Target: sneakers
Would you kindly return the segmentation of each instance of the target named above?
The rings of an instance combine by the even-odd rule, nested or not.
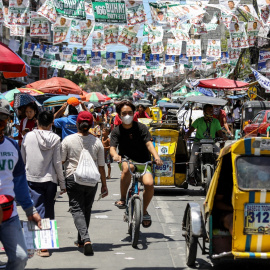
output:
[[[94,254],[93,247],[92,249],[92,244],[90,242],[86,242],[84,245],[84,255],[87,256],[93,256]]]

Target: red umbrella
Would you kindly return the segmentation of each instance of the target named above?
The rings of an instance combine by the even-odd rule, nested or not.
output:
[[[52,77],[54,78],[49,78],[51,79],[37,81],[33,83],[27,85],[26,87],[38,90],[44,93],[49,93],[65,95],[72,94],[82,95],[82,88],[77,85],[71,81],[65,78],[57,77]]]
[[[7,46],[1,42],[0,43],[0,71],[5,72],[22,72],[25,65],[25,62],[15,53]]]
[[[90,92],[92,93],[88,93],[86,96],[86,101],[95,102],[102,102],[112,99],[110,98],[109,97],[98,92]]]
[[[199,84],[196,86],[199,87],[215,89],[221,89],[234,90],[238,90],[234,88],[239,88],[248,87],[249,85],[250,84],[245,82],[239,81],[237,81],[224,78],[218,78],[214,79],[200,80]]]

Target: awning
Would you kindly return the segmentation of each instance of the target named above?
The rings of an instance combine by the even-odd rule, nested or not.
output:
[[[248,85],[250,84],[245,82],[239,81],[237,81],[224,78],[216,78],[214,79],[210,79],[200,80],[199,85],[198,83],[197,87],[209,88],[213,89],[230,90],[237,91],[238,89],[240,90],[244,90],[241,88],[250,86]]]

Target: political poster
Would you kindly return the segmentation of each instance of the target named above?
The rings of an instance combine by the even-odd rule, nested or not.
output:
[[[41,44],[37,44],[37,45],[35,49],[35,55],[38,56],[40,57],[38,58],[43,58],[46,50],[47,49],[47,45]]]
[[[232,48],[245,48],[249,47],[247,39],[247,37],[245,29],[245,23],[243,22],[234,22],[230,23],[230,34],[231,44]]]
[[[104,31],[100,30],[96,31],[94,31],[92,37],[92,50],[95,52],[101,51],[105,51],[106,49],[104,37]]]
[[[260,27],[262,27],[257,23],[259,22],[254,21],[252,22],[248,22],[247,29],[247,39],[249,47],[253,47],[255,46],[255,42],[257,39]]]
[[[177,28],[175,29],[173,29],[172,32],[174,36],[177,41],[189,41],[190,39],[188,32],[189,31],[182,30],[184,29]]]
[[[23,50],[22,54],[28,56],[33,56],[33,52],[34,50],[35,44],[30,42],[26,42]]]
[[[26,31],[26,27],[22,26],[14,25],[12,25],[9,27],[10,31],[10,36],[16,36],[25,37]]]
[[[115,52],[106,52],[106,63],[110,68],[114,68],[116,64],[116,57]]]
[[[135,37],[133,40],[133,41],[130,48],[129,49],[129,54],[134,57],[141,57],[142,55],[142,45],[143,37]]]
[[[0,0],[0,23],[3,23],[4,21],[4,8],[2,0]]]
[[[126,0],[112,0],[108,1],[104,0],[105,1],[97,0],[92,0],[93,10],[95,21],[96,23],[115,24],[127,24],[126,8],[125,1]]]
[[[163,42],[157,42],[159,43],[151,44],[150,46],[152,55],[153,54],[160,54],[164,51]]]
[[[260,18],[264,25],[268,24],[269,22],[270,8],[269,4],[270,4],[268,0],[257,0],[258,9],[259,9]]]
[[[170,55],[166,54],[165,57],[165,66],[174,66],[175,64],[175,55]]]
[[[71,57],[73,52],[73,49],[72,48],[64,47],[62,50],[62,55],[61,60],[64,61],[71,61]]]
[[[77,44],[81,45],[82,43],[82,39],[81,30],[79,29],[71,29],[70,34],[69,43],[72,44]]]
[[[202,57],[200,56],[195,56],[193,57],[192,58],[193,66],[197,67],[202,65]]]
[[[69,30],[69,27],[54,27],[53,32],[53,44],[57,44],[61,43],[65,40]]]
[[[127,2],[126,0],[127,18],[127,24],[130,26],[144,23],[145,21],[146,23],[146,15],[144,10],[143,1],[132,0],[128,0]]]
[[[87,50],[81,49],[77,49],[77,62],[80,63],[86,63],[87,57]]]
[[[230,61],[231,59],[230,64],[231,62],[232,61],[237,61],[240,55],[241,51],[241,49],[237,48],[228,48],[228,53]]]
[[[52,29],[54,27],[70,27],[71,25],[72,20],[66,18],[61,16],[58,16],[56,20],[55,24],[52,25]]]
[[[86,0],[85,3],[85,10],[87,15],[93,16],[94,15],[93,11],[92,2],[91,0]]]
[[[118,42],[118,38],[119,26],[115,25],[105,25],[104,28],[104,33],[105,45],[116,45]]]
[[[163,68],[158,68],[154,70],[153,71],[153,75],[155,78],[159,77],[163,77],[164,68],[162,67]]]
[[[269,51],[261,50],[260,50],[259,54],[258,67],[258,71],[262,73],[270,73],[270,53]]]
[[[79,20],[85,20],[86,18],[85,5],[85,1],[83,0],[54,0],[55,10],[56,8],[57,13],[64,17],[73,18]]]
[[[145,66],[145,54],[141,54],[143,55],[140,57],[136,57],[136,63],[135,61],[136,66]]]
[[[192,39],[187,42],[186,51],[187,56],[190,57],[197,56],[201,56],[201,40],[199,39]]]
[[[229,56],[228,52],[222,52],[221,55],[221,64],[229,64],[230,62]]]
[[[42,16],[38,15],[36,12],[32,12],[31,15],[30,35],[31,36],[49,36],[50,34],[49,27],[49,23],[47,19]]]
[[[130,48],[132,43],[133,43],[133,39],[136,43],[137,42],[136,38],[139,28],[139,26],[130,26],[132,27],[124,26],[118,38],[118,43],[126,46]]]
[[[159,59],[160,58],[158,54],[150,54],[149,61],[150,62],[146,62],[146,64],[147,68],[152,69],[156,69],[158,68],[160,64]]]
[[[122,79],[125,80],[130,79],[131,73],[131,71],[129,70],[123,70],[121,73]]]
[[[29,7],[26,6],[22,4],[23,5],[12,5],[11,1],[10,4],[8,11],[9,23],[9,24],[13,25],[26,26],[30,26],[30,11]],[[20,0],[18,0],[19,3],[23,2]]]
[[[182,50],[182,42],[180,41],[175,40],[177,39],[168,39],[167,42],[167,55],[180,55]]]
[[[53,24],[55,23],[57,18],[57,13],[54,4],[53,0],[46,0],[42,6],[39,9],[37,13],[42,16],[46,18]]]
[[[221,50],[221,44],[220,40],[212,39],[208,39],[208,44],[207,49],[206,56],[218,58],[220,58]]]
[[[179,57],[179,64],[188,65],[189,61],[189,60],[186,54],[181,54]]]
[[[140,67],[135,67],[134,72],[134,79],[140,79],[142,77],[143,73],[143,69]],[[139,90],[136,90],[137,95],[139,93],[137,91]],[[143,94],[142,99],[144,96]]]
[[[122,57],[120,62],[119,63],[118,67],[121,68],[126,68],[131,66],[131,57],[129,57],[128,53],[122,53]]]
[[[89,19],[85,20],[87,21],[80,21],[79,25],[80,25],[81,34],[82,38],[82,42],[83,46],[86,46],[88,40],[90,36],[94,29],[94,21]]]
[[[254,5],[248,4],[244,4],[246,5],[239,5],[239,9],[240,8],[242,12],[244,12],[246,20],[250,21],[254,21],[255,19],[259,19],[259,18],[256,11],[255,10],[253,6]]]
[[[237,6],[238,6],[240,1],[236,0],[238,1],[234,0],[219,0],[221,5],[225,7],[228,10],[232,12],[236,11]]]
[[[162,42],[163,36],[163,28],[160,26],[151,26],[151,24],[148,28],[148,45],[154,44],[155,43]]]

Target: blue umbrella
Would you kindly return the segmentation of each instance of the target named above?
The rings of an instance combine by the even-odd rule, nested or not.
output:
[[[17,115],[18,115],[18,113],[17,109],[22,106],[28,105],[30,103],[35,103],[37,106],[39,111],[41,112],[42,110],[42,105],[32,96],[26,93],[16,93],[14,96],[14,104],[13,106]]]
[[[49,107],[60,106],[64,104],[70,97],[71,96],[60,95],[62,96],[55,96],[50,98],[46,100],[43,104],[44,107]]]

